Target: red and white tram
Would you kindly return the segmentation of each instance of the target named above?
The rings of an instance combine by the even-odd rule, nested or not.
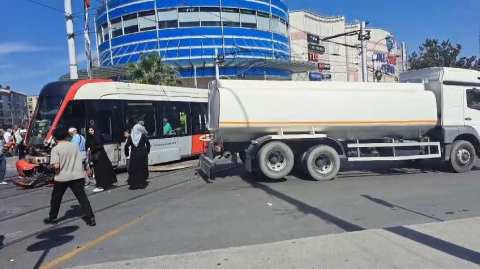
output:
[[[52,133],[57,128],[66,128],[75,127],[85,138],[90,125],[95,124],[103,138],[106,151],[113,165],[117,167],[125,166],[125,159],[122,149],[125,141],[124,131],[131,128],[139,121],[144,121],[151,147],[149,158],[150,165],[174,161],[204,153],[207,145],[199,139],[206,132],[207,114],[208,90],[191,88],[150,85],[130,83],[115,82],[108,80],[82,80],[80,81],[60,81],[49,83],[41,90],[36,110],[30,123],[25,141],[28,146],[28,153],[26,159],[18,161],[16,166],[20,177],[15,183],[24,187],[31,187],[49,181],[53,175],[49,162],[50,158],[49,153],[53,143]],[[170,128],[163,128],[168,124]]]

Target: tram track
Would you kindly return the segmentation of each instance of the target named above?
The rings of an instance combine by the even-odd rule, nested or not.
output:
[[[51,206],[50,205],[47,205],[35,208],[34,208],[21,213],[12,215],[2,219],[0,219],[0,223],[17,218],[33,213],[43,210],[47,209]],[[160,175],[149,178],[149,180],[167,176],[182,172],[182,171],[186,171],[194,168],[184,168],[186,169],[182,169],[170,172],[160,174]],[[73,198],[62,201],[61,205],[77,200],[75,197],[71,197]],[[113,189],[115,189],[123,188],[129,185],[126,182],[125,184],[118,185]],[[89,197],[93,196],[103,193],[101,192],[99,193],[90,193],[86,195]],[[24,194],[27,194],[39,191],[44,190],[43,188],[41,189],[26,193]],[[4,199],[11,198],[17,196],[9,196],[11,197],[2,198]]]
[[[194,176],[184,180],[165,186],[151,190],[145,193],[128,198],[106,206],[93,211],[96,214],[121,205],[134,200],[171,188],[191,182],[202,177],[196,174]],[[76,221],[81,219],[81,216],[72,218],[66,219],[46,228],[26,235],[1,245],[0,246],[0,250],[7,247],[21,242],[28,239],[57,228]],[[151,179],[159,178],[178,173],[185,171],[192,170],[196,168],[186,168],[171,172],[150,178]],[[15,218],[39,211],[49,208],[49,205],[47,206],[35,209],[35,211],[31,210],[27,213],[26,212],[19,214],[14,217]],[[229,167],[216,171],[216,174],[239,167],[238,165],[234,165]],[[77,200],[74,198],[67,201],[62,202],[62,204]],[[126,186],[126,184],[118,187],[118,188]],[[90,196],[94,195],[98,193],[88,195]]]
[[[32,190],[22,190],[22,192],[13,194],[13,195],[6,196],[4,197],[0,197],[0,201],[7,199],[13,198],[24,195],[33,193],[38,192],[45,190],[46,187],[40,187],[40,188]],[[20,188],[19,186],[18,188]]]

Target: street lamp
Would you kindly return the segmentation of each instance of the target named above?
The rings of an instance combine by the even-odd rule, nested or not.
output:
[[[376,71],[382,72],[380,71],[382,70],[375,70],[375,61],[374,56],[376,56],[375,49],[378,44],[382,41],[386,41],[387,48],[388,52],[392,52],[391,51],[395,46],[396,41],[395,40],[393,36],[389,35],[386,36],[386,37],[377,41],[372,50],[372,60],[373,78],[373,82],[375,82],[376,75]],[[381,79],[379,78],[378,77],[377,82]]]

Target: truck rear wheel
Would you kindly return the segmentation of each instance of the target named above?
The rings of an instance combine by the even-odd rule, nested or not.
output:
[[[450,154],[450,165],[454,172],[461,173],[467,172],[471,170],[475,164],[476,158],[476,154],[474,146],[469,142],[464,140],[455,141],[452,145],[452,150]]]
[[[257,156],[258,164],[258,169],[267,177],[274,180],[283,178],[287,176],[291,171],[294,165],[294,155],[292,151],[289,146],[282,142],[275,141],[267,144],[260,149]]]
[[[328,181],[333,179],[337,174],[340,168],[340,158],[336,150],[329,146],[324,145],[320,145],[311,148],[307,151],[303,160],[304,169],[309,176],[318,181]]]

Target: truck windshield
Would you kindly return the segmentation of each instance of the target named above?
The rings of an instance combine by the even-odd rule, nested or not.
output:
[[[51,96],[47,94],[47,95],[40,96],[36,113],[34,120],[32,123],[30,133],[29,135],[30,139],[30,144],[43,144],[56,116],[60,108],[65,96],[61,96],[55,95]]]

